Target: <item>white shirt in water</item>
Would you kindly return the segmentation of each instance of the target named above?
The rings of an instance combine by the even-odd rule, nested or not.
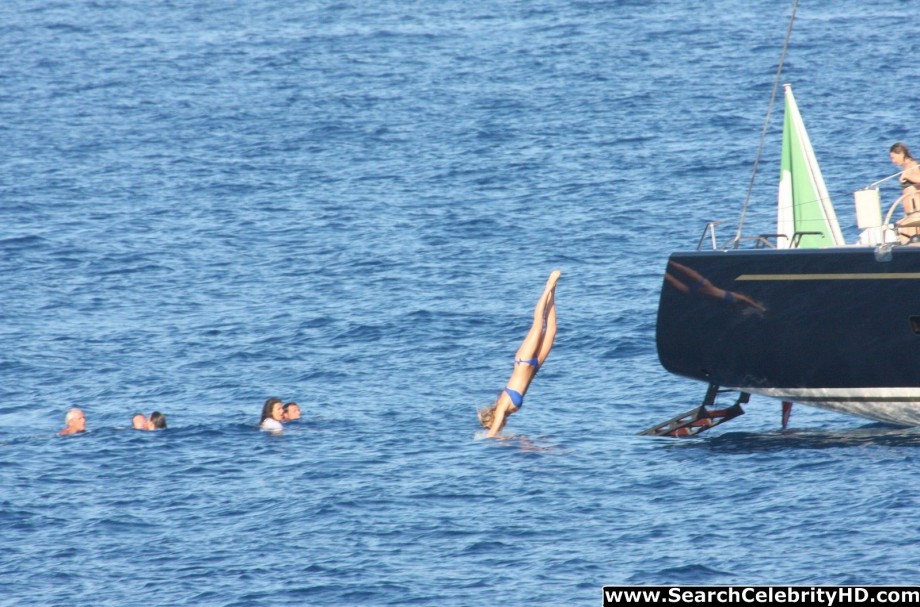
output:
[[[275,432],[282,432],[283,430],[282,423],[272,418],[267,418],[260,424],[260,429],[264,431]]]

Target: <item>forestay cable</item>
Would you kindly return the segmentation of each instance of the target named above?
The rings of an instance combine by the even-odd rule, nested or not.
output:
[[[735,237],[726,248],[738,248],[741,239],[744,222],[752,194],[761,156],[764,148],[766,135],[777,92],[781,77],[782,70],[789,45],[798,3],[798,0],[794,0],[784,43],[767,112],[762,130],[760,144],[755,159],[749,185],[740,216],[738,230]]]

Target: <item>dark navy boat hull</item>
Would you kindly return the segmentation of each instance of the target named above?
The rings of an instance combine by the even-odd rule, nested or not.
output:
[[[659,306],[656,345],[661,363],[668,371],[702,381],[906,425],[920,425],[920,247],[894,247],[886,260],[870,247],[824,249],[714,251],[673,253],[669,260]]]

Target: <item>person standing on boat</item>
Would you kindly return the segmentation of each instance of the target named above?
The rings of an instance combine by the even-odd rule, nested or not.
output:
[[[890,147],[889,156],[891,161],[903,170],[898,179],[903,191],[900,199],[904,209],[905,219],[911,214],[920,212],[920,165],[913,157],[905,143],[898,142]],[[920,228],[911,227],[909,228],[899,228],[899,233],[908,240],[912,237],[920,233]]]
[[[555,270],[550,275],[534,310],[532,326],[516,354],[512,375],[494,404],[479,410],[478,417],[483,427],[488,428],[487,437],[494,437],[501,431],[510,415],[518,411],[523,404],[524,396],[538,370],[543,364],[552,349],[557,329],[554,297],[556,284],[561,275],[560,270]]]

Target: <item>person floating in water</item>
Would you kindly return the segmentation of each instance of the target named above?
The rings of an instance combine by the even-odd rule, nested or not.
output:
[[[558,269],[551,273],[535,307],[532,326],[516,354],[513,371],[510,378],[494,404],[479,410],[478,414],[481,425],[488,429],[487,437],[494,437],[501,431],[510,415],[522,408],[524,396],[539,368],[543,365],[553,346],[557,330],[556,314],[554,301],[556,284],[562,274]]]
[[[280,398],[271,397],[264,402],[260,422],[260,429],[266,431],[277,433],[282,432],[283,428],[281,423],[284,414],[283,409],[283,402]]]
[[[301,411],[298,403],[292,401],[287,403],[283,405],[283,415],[282,422],[286,422],[296,420],[301,418]]]
[[[59,435],[67,435],[85,432],[85,414],[80,408],[71,408],[65,416],[65,427],[59,433]]]
[[[159,429],[166,429],[166,416],[158,411],[154,411],[149,418],[140,413],[135,414],[132,420],[132,428],[137,430],[152,431]]]
[[[167,429],[166,420],[166,416],[162,413],[158,411],[153,411],[150,416],[147,425],[147,430]]]

